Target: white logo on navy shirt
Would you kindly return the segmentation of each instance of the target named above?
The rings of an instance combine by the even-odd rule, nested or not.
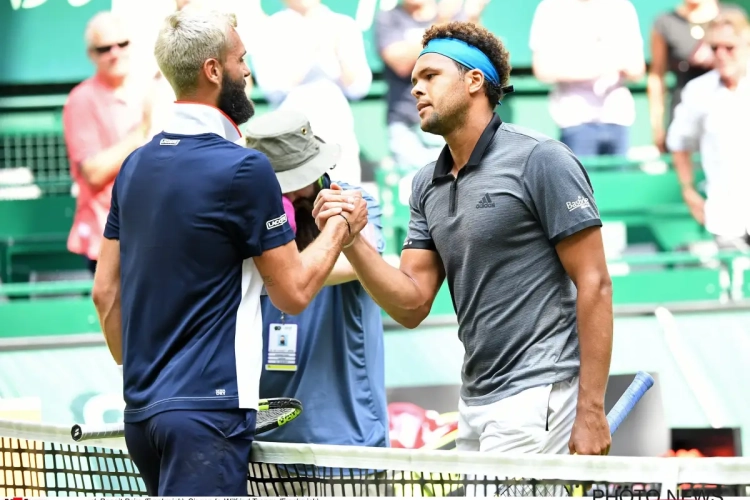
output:
[[[272,219],[266,222],[266,228],[269,230],[273,229],[282,225],[287,222],[287,216],[288,215],[284,214],[278,218]]]
[[[575,201],[571,202],[567,202],[566,205],[569,211],[572,211],[578,208],[590,208],[590,203],[589,199],[581,196],[579,196]]]
[[[163,146],[175,146],[179,144],[180,140],[178,138],[177,140],[173,139],[167,139],[165,138],[160,140],[160,145]]]
[[[225,396],[226,394],[226,393],[225,389],[217,389],[215,392],[217,396]]]

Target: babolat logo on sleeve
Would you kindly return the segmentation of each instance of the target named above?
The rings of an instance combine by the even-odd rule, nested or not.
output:
[[[280,226],[287,222],[287,216],[288,215],[284,214],[278,218],[272,219],[266,222],[266,228],[269,230]]]
[[[579,208],[589,208],[590,204],[589,199],[581,196],[579,196],[575,201],[571,202],[567,202],[566,205],[569,211],[572,211]]]

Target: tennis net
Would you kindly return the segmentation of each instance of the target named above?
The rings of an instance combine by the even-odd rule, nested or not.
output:
[[[552,496],[589,496],[597,498],[710,498],[750,496],[750,458],[657,458],[558,456],[510,456],[452,451],[386,449],[298,444],[256,443],[248,470],[248,493],[252,496]],[[83,445],[71,440],[70,427],[0,420],[0,497],[81,496],[146,496],[145,487],[129,457],[122,439],[96,440]]]

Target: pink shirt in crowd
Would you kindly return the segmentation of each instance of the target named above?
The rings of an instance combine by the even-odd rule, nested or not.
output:
[[[143,116],[143,100],[139,98],[126,98],[116,94],[115,90],[95,76],[82,82],[71,91],[63,111],[64,134],[69,158],[71,175],[78,188],[77,205],[72,228],[67,243],[68,250],[94,260],[98,258],[103,232],[111,202],[111,193],[114,179],[104,186],[97,188],[90,186],[82,176],[80,170],[81,163],[94,155],[115,145],[141,123]]]

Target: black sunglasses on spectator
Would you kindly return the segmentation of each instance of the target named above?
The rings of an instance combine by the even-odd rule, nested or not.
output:
[[[735,50],[735,45],[717,44],[715,45],[711,45],[711,48],[713,52],[717,52],[720,48],[723,48],[727,50],[727,52],[731,53]]]
[[[93,47],[93,49],[97,54],[102,55],[110,52],[115,45],[122,49],[128,46],[130,42],[128,41],[124,41],[115,44],[97,47]]]

